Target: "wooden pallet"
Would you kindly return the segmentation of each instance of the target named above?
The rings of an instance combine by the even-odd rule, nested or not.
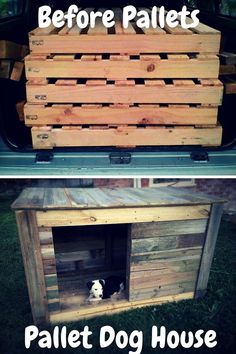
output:
[[[142,103],[193,104],[199,104],[220,105],[222,97],[223,87],[221,83],[218,79],[214,80],[200,80],[196,82],[192,80],[181,80],[175,79],[168,82],[164,80],[145,80],[141,83],[137,80],[119,80],[115,81],[103,80],[87,80],[83,83],[79,80],[75,79],[71,80],[58,80],[54,83],[50,83],[50,81],[37,79],[28,81],[27,86],[27,101],[30,103],[109,103],[123,103],[127,104]]]
[[[26,58],[27,94],[27,104],[25,108],[25,124],[32,127],[33,148],[51,148],[55,146],[125,146],[160,145],[221,145],[221,127],[217,126],[217,111],[222,99],[223,87],[218,79],[219,67],[219,59],[217,55],[220,43],[220,32],[202,24],[195,29],[171,28],[167,26],[141,30],[133,23],[126,29],[122,28],[120,10],[116,9],[116,25],[109,29],[98,23],[94,29],[88,28],[81,30],[75,25],[70,29],[65,26],[61,29],[56,29],[52,26],[46,29],[36,29],[30,33],[30,44],[31,54]],[[69,138],[70,133],[74,138]]]
[[[32,127],[32,133],[33,147],[36,149],[51,149],[55,147],[92,146],[114,146],[127,147],[142,146],[187,145],[194,145],[215,146],[221,144],[222,129],[220,126],[202,127],[183,126],[177,127],[159,126],[146,126],[146,128],[134,126],[120,126],[116,128],[110,128],[109,126],[84,128],[79,126],[72,127],[68,126],[57,128],[47,126],[45,127]]]
[[[175,105],[171,104],[163,106],[150,104],[140,104],[133,106],[122,104],[112,104],[107,106],[100,104],[84,104],[80,105],[66,104],[40,105],[31,104],[27,103],[24,108],[25,118],[26,126],[52,125],[122,125],[126,124],[131,125],[213,125],[217,123],[217,106],[212,106],[206,107],[203,105]]]
[[[53,26],[43,29],[38,28],[32,31],[29,36],[30,45],[30,49],[33,54],[69,53],[73,54],[82,53],[126,53],[130,54],[151,53],[181,53],[185,52],[194,53],[218,53],[220,45],[220,32],[203,24],[199,24],[195,29],[183,29],[180,25],[175,28],[171,28],[166,25],[163,29],[158,26],[157,28],[139,29],[134,22],[126,29],[122,27],[120,9],[114,9],[116,16],[116,22],[114,27],[109,29],[105,28],[102,24],[97,23],[94,29],[90,27],[80,30],[76,23],[71,29],[66,26],[58,30]],[[90,12],[93,9],[85,9]]]
[[[219,59],[216,55],[196,54],[167,54],[163,55],[155,54],[138,55],[134,56],[128,55],[117,55],[107,54],[87,55],[84,54],[80,55],[60,55],[42,56],[30,55],[25,58],[26,70],[26,75],[28,80],[35,78],[102,78],[114,80],[121,80],[129,78],[203,78],[217,78],[219,71]]]

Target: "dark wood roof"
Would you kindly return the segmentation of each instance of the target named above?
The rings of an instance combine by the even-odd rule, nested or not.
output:
[[[224,202],[222,199],[195,192],[177,188],[169,187],[163,188],[145,188],[141,189],[137,188],[28,188],[24,189],[20,195],[12,205],[12,209],[33,209],[37,210],[48,209],[73,209],[104,208],[127,207],[157,206],[174,205],[190,205],[209,204],[215,202]]]

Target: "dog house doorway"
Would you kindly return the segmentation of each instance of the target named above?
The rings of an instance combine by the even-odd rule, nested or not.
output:
[[[119,276],[126,279],[127,248],[130,224],[117,224],[113,225],[79,226],[59,227],[52,228],[56,265],[60,304],[60,309],[74,308],[88,305],[89,290],[87,286],[87,282],[97,279],[104,279],[110,276]],[[112,301],[115,301],[127,299],[126,289],[119,294],[112,296]],[[98,302],[101,303],[111,300],[103,300]]]

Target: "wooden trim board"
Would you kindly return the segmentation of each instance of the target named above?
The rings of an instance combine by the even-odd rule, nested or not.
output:
[[[108,315],[136,308],[161,304],[168,302],[175,302],[183,300],[193,299],[194,292],[186,292],[186,293],[174,295],[160,297],[160,298],[151,299],[147,300],[131,301],[126,300],[94,306],[89,306],[85,307],[75,310],[63,310],[59,313],[50,313],[50,322],[53,324],[63,322],[76,321],[87,318],[91,318],[95,316],[102,315]]]
[[[29,296],[33,318],[36,324],[47,322],[49,318],[47,298],[46,292],[46,288],[44,276],[43,264],[41,252],[38,228],[36,222],[35,215],[35,211],[16,211],[16,218],[22,253],[27,284],[28,288]]]
[[[32,140],[34,149],[51,149],[55,147],[90,146],[143,146],[183,145],[219,146],[221,143],[222,134],[222,130],[221,126],[201,128],[187,127],[189,126],[171,128],[167,127],[154,127],[138,128],[134,126],[118,127],[117,129],[104,126],[104,128],[95,127],[95,128],[66,127],[62,128],[40,127],[33,127],[31,131],[32,133]]]
[[[205,242],[201,259],[199,272],[197,280],[195,295],[196,298],[204,295],[206,291],[210,272],[211,264],[213,259],[214,251],[218,233],[224,206],[222,203],[214,203],[211,208],[211,211],[207,231]]]
[[[152,207],[128,208],[99,209],[79,210],[71,210],[65,211],[61,210],[53,211],[40,211],[36,212],[38,227],[68,226],[109,224],[132,223],[136,223],[157,221],[178,220],[182,220],[205,219],[209,217],[210,205],[199,205],[195,206]]]

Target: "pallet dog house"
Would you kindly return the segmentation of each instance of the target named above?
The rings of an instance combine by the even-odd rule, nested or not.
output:
[[[133,308],[157,304],[168,301],[197,298],[205,294],[224,202],[217,198],[168,187],[164,188],[124,189],[26,188],[12,206],[16,214],[30,300],[35,323],[71,321],[103,314],[111,314]],[[117,274],[126,276],[126,288],[123,294],[91,304],[86,301],[88,296],[87,281]]]
[[[71,29],[66,26],[60,29],[52,26],[45,29],[37,28],[29,33],[30,55],[25,58],[27,82],[27,103],[25,107],[25,124],[31,128],[33,149],[51,149],[55,147],[84,147],[93,146],[97,147],[108,146],[122,147],[178,145],[190,145],[217,146],[221,144],[222,129],[217,120],[217,113],[222,101],[223,85],[218,79],[219,65],[220,32],[201,23],[196,28],[183,29],[180,25],[172,29],[168,26],[142,29],[131,23],[127,29],[122,27],[121,10],[115,8],[116,20],[114,27],[108,29],[98,22],[94,28],[79,29],[76,23]],[[150,9],[146,9],[150,16]]]

